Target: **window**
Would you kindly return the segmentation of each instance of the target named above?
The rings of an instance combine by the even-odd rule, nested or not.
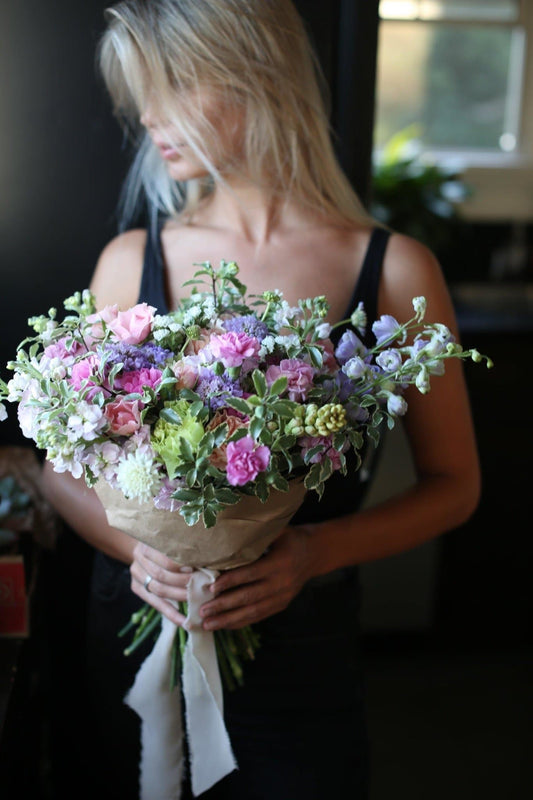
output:
[[[421,147],[421,158],[461,171],[473,192],[463,206],[464,216],[477,221],[532,221],[533,212],[533,2],[529,0],[380,0],[380,26],[375,137],[375,158],[379,160],[381,149],[393,135],[407,130]]]
[[[381,0],[375,142],[378,149],[397,132],[411,125],[426,150],[480,150],[509,153],[519,149],[522,87],[525,57],[525,34],[519,0],[387,0]]]

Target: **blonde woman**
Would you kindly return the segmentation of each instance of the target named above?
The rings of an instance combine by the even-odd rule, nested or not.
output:
[[[377,315],[388,313],[403,321],[411,315],[411,297],[426,295],[430,318],[455,327],[451,303],[435,257],[417,241],[377,228],[361,206],[334,157],[314,62],[303,26],[290,0],[127,0],[110,8],[99,55],[102,71],[117,113],[140,144],[122,198],[126,220],[145,201],[151,212],[149,230],[129,230],[113,240],[102,253],[91,284],[99,306],[116,303],[125,308],[142,299],[164,311],[174,306],[197,261],[231,259],[239,263],[241,279],[252,293],[276,286],[293,305],[300,296],[327,295],[332,323],[344,318],[363,300],[369,316],[368,331]],[[322,503],[310,497],[275,545],[256,564],[226,572],[216,581],[213,599],[204,608],[206,629],[237,628],[253,622],[262,634],[262,648],[247,671],[245,687],[225,698],[226,722],[240,768],[203,795],[210,798],[298,800],[330,797],[366,798],[367,762],[361,663],[357,640],[357,565],[411,548],[463,522],[477,505],[480,473],[461,365],[455,362],[436,383],[429,398],[410,391],[406,429],[417,470],[417,485],[380,506],[359,512],[363,488],[359,472],[330,480]],[[121,700],[139,664],[123,659],[115,632],[136,605],[147,601],[180,626],[183,620],[171,601],[185,599],[188,575],[166,557],[107,525],[97,498],[69,476],[46,472],[49,495],[68,522],[97,549],[90,624],[91,670],[98,706],[105,713],[97,738],[113,769],[99,789],[101,796],[136,797],[137,721]]]

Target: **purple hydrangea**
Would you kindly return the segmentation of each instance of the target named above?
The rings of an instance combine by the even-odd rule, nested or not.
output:
[[[104,351],[108,358],[107,365],[110,367],[117,363],[124,363],[124,372],[129,372],[156,367],[163,367],[172,355],[172,352],[159,346],[154,343],[149,342],[139,346],[122,343],[107,343],[104,347]]]
[[[216,410],[225,405],[228,397],[243,397],[243,390],[238,381],[233,379],[226,375],[219,376],[215,374],[208,368],[205,367],[200,369],[199,378],[195,391],[203,400],[207,402],[212,410]]]
[[[261,341],[269,334],[267,325],[262,321],[258,319],[254,314],[237,317],[233,317],[224,321],[223,326],[226,331],[238,333],[242,332]]]

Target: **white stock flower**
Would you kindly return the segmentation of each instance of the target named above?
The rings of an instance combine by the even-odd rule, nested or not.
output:
[[[317,335],[319,339],[325,339],[329,337],[332,329],[332,327],[329,323],[325,322],[317,325],[316,330]]]
[[[69,440],[73,442],[82,439],[90,441],[96,438],[106,423],[105,415],[100,406],[82,401],[76,405],[74,414],[69,415],[67,423],[67,435]]]
[[[273,318],[278,328],[282,328],[290,325],[292,320],[301,318],[302,312],[299,307],[291,307],[287,301],[282,300],[273,313]]]
[[[156,471],[155,471],[153,459],[148,455],[138,450],[134,453],[129,454],[124,460],[120,462],[117,468],[116,475],[117,484],[126,497],[132,499],[136,498],[143,502],[148,502],[155,494],[159,486],[160,480]]]
[[[419,319],[422,319],[425,315],[427,304],[426,298],[423,296],[417,296],[412,299],[412,302],[415,313]]]
[[[0,402],[0,421],[3,421],[7,419],[7,412],[6,408],[4,404]]]
[[[273,335],[268,335],[264,337],[261,343],[261,347],[259,353],[260,358],[264,358],[268,354],[272,353],[275,348],[276,341]]]

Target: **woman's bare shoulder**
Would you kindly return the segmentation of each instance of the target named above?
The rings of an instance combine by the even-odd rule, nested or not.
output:
[[[388,243],[384,261],[379,300],[380,313],[389,313],[401,319],[412,317],[412,298],[423,295],[428,302],[427,321],[438,320],[452,324],[454,316],[449,293],[442,270],[433,252],[421,242],[403,234],[393,233]]]
[[[119,235],[110,241],[103,250],[98,260],[93,276],[90,287],[96,298],[97,307],[101,308],[106,305],[115,304],[124,309],[134,305],[137,301],[141,280],[146,240],[146,229],[134,229]]]

